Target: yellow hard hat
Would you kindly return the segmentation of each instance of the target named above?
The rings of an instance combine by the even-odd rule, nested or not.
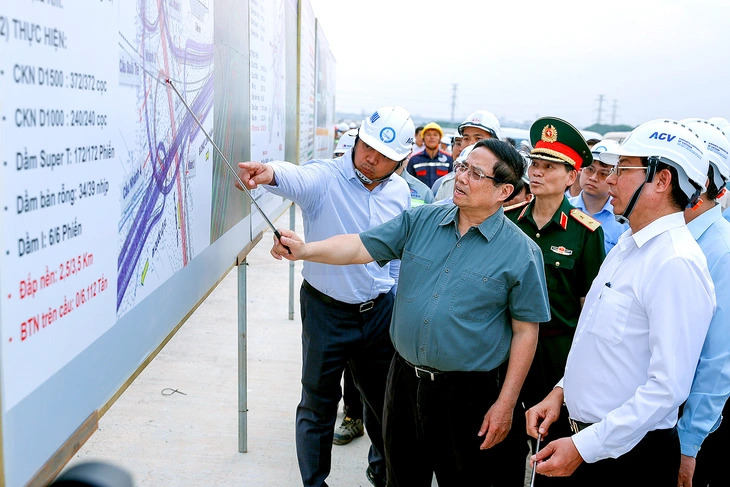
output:
[[[431,130],[435,130],[439,132],[440,136],[440,138],[444,138],[444,133],[442,127],[441,129],[440,125],[435,122],[430,122],[424,126],[422,132],[422,136],[425,135],[426,131]]]

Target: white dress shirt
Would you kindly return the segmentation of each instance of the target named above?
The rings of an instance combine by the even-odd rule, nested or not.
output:
[[[635,234],[626,231],[603,263],[587,295],[567,361],[564,379],[561,383],[570,417],[581,422],[596,423],[571,437],[583,460],[590,463],[607,458],[616,458],[631,450],[650,430],[673,428],[677,421],[678,407],[687,398],[704,339],[715,308],[715,293],[704,255],[684,223],[683,213],[679,212],[659,218]]]

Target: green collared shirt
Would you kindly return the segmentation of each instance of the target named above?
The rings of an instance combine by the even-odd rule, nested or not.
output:
[[[458,233],[458,208],[453,205],[425,205],[407,211],[387,222],[360,234],[361,240],[372,257],[382,265],[393,259],[401,259],[400,279],[391,323],[390,334],[397,352],[410,362],[444,371],[489,371],[502,363],[508,355],[512,336],[511,319],[528,322],[549,321],[549,308],[542,256],[539,248],[505,217],[502,208],[477,227],[471,227],[463,236]]]
[[[580,299],[586,295],[605,257],[604,236],[603,230],[597,221],[583,213],[571,213],[574,209],[565,197],[550,221],[539,230],[532,215],[534,200],[526,205],[518,205],[507,210],[505,215],[539,245],[543,254],[552,319],[548,322],[541,324],[541,331],[573,330],[577,324],[581,309]]]

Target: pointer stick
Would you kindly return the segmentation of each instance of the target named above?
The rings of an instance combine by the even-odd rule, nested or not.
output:
[[[236,171],[222,152],[218,147],[210,136],[205,130],[197,117],[170,79],[168,77],[165,81],[174,91],[193,118],[201,130],[225,162],[241,187],[246,193],[273,232],[277,239],[281,241],[281,235],[258,204],[249,190],[238,175]],[[286,246],[284,246],[289,252],[291,255],[291,250]]]
[[[535,462],[532,469],[530,487],[534,487],[535,478],[536,474],[536,468],[538,463],[536,460]],[[537,453],[538,452],[540,448],[540,444],[542,435],[538,434],[537,442],[536,444],[535,453]]]

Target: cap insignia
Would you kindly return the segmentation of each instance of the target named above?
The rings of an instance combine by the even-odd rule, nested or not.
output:
[[[541,136],[541,140],[545,142],[553,143],[558,140],[558,136],[557,129],[552,125],[546,125],[542,130]]]

